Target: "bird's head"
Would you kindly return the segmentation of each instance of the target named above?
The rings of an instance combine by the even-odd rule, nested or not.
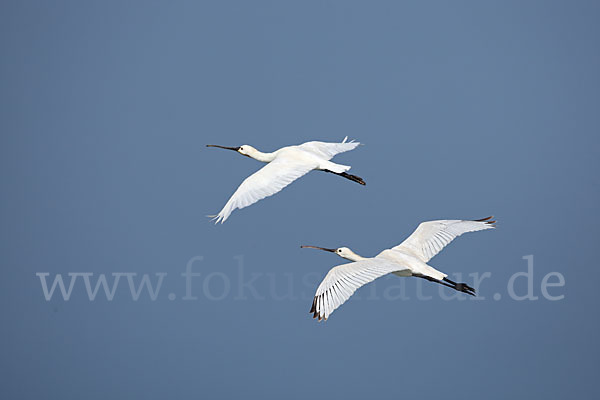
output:
[[[237,152],[245,156],[250,157],[251,157],[251,155],[257,151],[256,149],[249,145],[244,145],[237,147],[231,147],[216,145],[206,145],[206,147],[215,147],[219,148],[232,150]]]
[[[361,258],[360,256],[359,256],[350,249],[348,247],[332,248],[324,248],[316,246],[306,246],[304,245],[300,247],[303,248],[310,248],[317,249],[329,252],[334,253],[343,258],[353,261],[355,261]]]
[[[257,150],[253,147],[249,145],[243,145],[239,147],[237,151],[241,154],[246,156],[250,157],[254,154],[256,154]]]

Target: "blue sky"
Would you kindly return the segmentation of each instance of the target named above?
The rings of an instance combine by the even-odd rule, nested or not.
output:
[[[0,328],[2,398],[228,398],[244,396],[271,398],[345,397],[424,398],[477,396],[492,399],[598,397],[597,288],[591,272],[596,270],[600,80],[600,7],[595,1],[310,2],[146,2],[10,1],[0,4],[0,183],[2,188],[0,238],[2,324]],[[494,214],[500,222],[497,230],[462,236],[430,262],[434,267],[451,274],[491,273],[478,290],[484,300],[443,300],[437,288],[411,279],[385,278],[361,290],[325,323],[318,324],[308,315],[313,290],[329,268],[342,262],[331,254],[299,249],[299,245],[348,246],[367,257],[400,242],[424,219],[479,218]],[[365,187],[329,174],[313,172],[277,195],[233,214],[224,225],[212,226],[205,215],[218,213],[238,184],[261,164],[230,152],[203,147],[210,143],[232,146],[250,144],[265,152],[310,140],[339,141],[346,135],[366,144],[334,159],[368,182]],[[46,301],[37,272],[68,277],[67,273],[124,274],[111,302],[101,294],[90,302],[80,275],[67,302],[57,295]],[[534,255],[532,288],[538,300],[514,301],[508,294],[507,283],[515,273],[527,271],[525,256]],[[127,279],[156,278],[166,273],[156,301],[143,292],[136,302],[130,296]],[[552,271],[562,274],[566,285],[548,290],[565,299],[550,302],[541,295],[541,280]],[[198,299],[184,301],[186,264],[195,257],[192,295]],[[402,283],[407,300],[385,298]],[[514,291],[524,295],[528,283],[518,277]],[[417,289],[432,299],[418,300]]]

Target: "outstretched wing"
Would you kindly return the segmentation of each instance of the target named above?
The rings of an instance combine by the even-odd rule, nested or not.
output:
[[[307,142],[297,146],[304,150],[312,153],[323,159],[328,160],[332,159],[337,154],[355,149],[360,143],[352,140],[348,142],[346,136],[341,143],[330,143],[326,142],[314,141]]]
[[[264,198],[279,192],[285,187],[318,166],[316,163],[303,163],[296,160],[292,160],[283,156],[278,156],[277,158],[244,180],[217,216],[215,216],[216,223],[223,223],[235,209],[242,209]]]
[[[497,222],[490,219],[494,217],[490,217],[478,220],[442,220],[423,222],[417,228],[406,240],[399,245],[391,249],[410,253],[422,260],[423,262],[427,262],[437,254],[454,239],[465,233],[495,228],[494,223]]]
[[[310,312],[313,313],[313,318],[323,319],[327,319],[331,313],[349,299],[356,290],[362,286],[380,277],[393,272],[401,271],[407,269],[400,265],[389,260],[376,257],[375,258],[367,259],[337,266],[330,270],[316,291]]]

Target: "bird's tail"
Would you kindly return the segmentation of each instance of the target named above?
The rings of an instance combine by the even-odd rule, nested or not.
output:
[[[346,165],[337,164],[330,161],[322,161],[321,166],[320,164],[319,169],[326,170],[339,174],[346,172],[351,169],[351,167]]]

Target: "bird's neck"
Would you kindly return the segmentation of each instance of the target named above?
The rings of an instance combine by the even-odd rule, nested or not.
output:
[[[365,259],[365,257],[363,257],[353,252],[350,252],[352,253],[344,257],[345,258],[353,262],[360,261]]]
[[[255,150],[251,152],[253,153],[248,154],[250,157],[258,161],[268,163],[274,160],[274,159],[276,155],[275,153],[264,153],[257,150]]]

